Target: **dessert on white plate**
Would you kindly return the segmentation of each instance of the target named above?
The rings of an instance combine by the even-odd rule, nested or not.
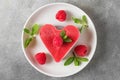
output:
[[[72,75],[80,71],[81,70],[89,63],[93,56],[95,51],[96,47],[97,40],[96,33],[94,25],[88,15],[83,11],[79,8],[70,4],[64,3],[53,3],[41,7],[34,12],[29,18],[25,24],[24,28],[24,32],[22,34],[22,45],[24,53],[27,59],[32,66],[40,72],[41,72],[49,76],[56,77],[64,77]]]

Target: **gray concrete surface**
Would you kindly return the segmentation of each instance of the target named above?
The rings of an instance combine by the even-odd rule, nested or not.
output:
[[[0,80],[120,80],[120,0],[0,0]],[[73,4],[79,7],[85,11],[91,18],[95,24],[97,32],[98,38],[97,48],[94,57],[87,67],[79,73],[69,77],[63,78],[55,78],[49,77],[37,71],[29,64],[25,58],[21,48],[21,32],[24,24],[26,20],[31,14],[32,12],[41,6],[53,2],[65,2]]]

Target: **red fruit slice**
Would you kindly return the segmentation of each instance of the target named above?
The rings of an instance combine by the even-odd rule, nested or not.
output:
[[[39,52],[41,53],[37,53],[35,56],[35,60],[36,59],[38,63],[42,65],[45,64],[46,60],[46,54],[42,52]]]
[[[87,55],[87,47],[84,45],[80,45],[76,46],[74,50],[77,55],[83,57]]]
[[[63,30],[57,30],[56,27],[50,24],[47,24],[43,26],[40,28],[40,36],[42,40],[46,47],[49,51],[55,60],[56,62],[60,62],[60,61],[71,49],[77,41],[80,35],[79,31],[76,27],[72,25],[68,25],[62,29],[66,32],[66,34],[72,41],[73,42],[68,42],[67,44],[67,42],[62,44],[61,47],[56,47],[53,45],[53,41],[54,37],[60,35],[60,32]]]
[[[56,19],[62,22],[66,20],[66,12],[63,10],[59,10],[56,15]]]

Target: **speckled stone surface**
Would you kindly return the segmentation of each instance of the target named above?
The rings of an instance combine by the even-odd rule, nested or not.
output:
[[[120,80],[120,0],[0,0],[0,80]],[[72,76],[64,78],[57,78],[49,77],[41,73],[40,73],[31,66],[28,62],[24,56],[21,46],[21,32],[23,28],[24,23],[34,10],[44,5],[53,2],[65,2],[73,4],[79,7],[85,11],[91,18],[95,24],[98,38],[97,48],[94,56],[92,60],[88,65],[86,68],[85,68],[80,72]]]

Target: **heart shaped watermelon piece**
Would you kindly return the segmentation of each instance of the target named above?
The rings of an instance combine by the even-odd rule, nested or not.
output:
[[[44,44],[51,54],[56,62],[60,62],[65,56],[65,54],[66,56],[78,40],[80,36],[80,32],[79,32],[78,28],[72,25],[68,25],[66,26],[61,30],[56,29],[56,27],[50,24],[46,24],[40,28],[40,34],[39,32],[40,36],[40,37]],[[54,37],[60,35],[60,34],[63,29],[65,31],[67,36],[73,41],[71,42],[64,42],[60,47],[56,47],[53,45],[53,41]]]

